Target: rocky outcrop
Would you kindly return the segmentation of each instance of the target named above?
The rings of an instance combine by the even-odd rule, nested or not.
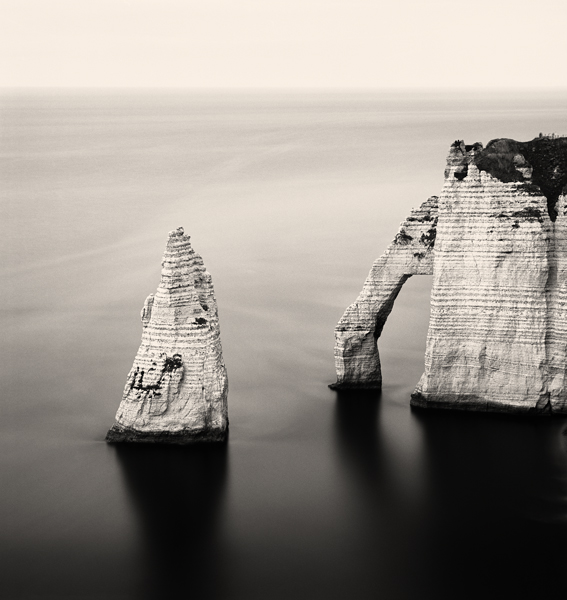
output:
[[[183,444],[201,441],[215,442],[226,440],[228,432],[227,376],[222,354],[217,307],[210,274],[206,270],[200,256],[193,251],[189,237],[180,229],[170,232],[162,263],[161,281],[156,293],[147,298],[141,313],[143,327],[142,342],[127,380],[122,401],[116,415],[116,422],[107,435],[108,442],[162,442]]]
[[[433,273],[433,249],[435,244],[437,219],[437,197],[433,196],[425,202],[404,221],[394,239],[384,254],[375,261],[358,298],[346,311],[336,327],[335,363],[337,374],[337,382],[330,386],[334,389],[345,388],[381,389],[382,377],[377,341],[396,298],[405,281],[412,275]]]
[[[444,187],[438,201],[438,218],[434,249],[431,313],[425,360],[425,371],[412,397],[414,406],[507,412],[567,413],[567,138],[542,136],[526,143],[503,139],[491,141],[485,149],[480,143],[469,146],[459,141],[452,145],[448,158]],[[356,328],[356,320],[349,316],[350,307],[337,327],[336,362],[357,363],[349,371],[357,374],[352,388],[375,376],[376,369],[368,366],[368,351],[361,352],[345,339],[343,331]],[[350,357],[342,348],[356,348]],[[337,368],[339,384],[344,371]]]

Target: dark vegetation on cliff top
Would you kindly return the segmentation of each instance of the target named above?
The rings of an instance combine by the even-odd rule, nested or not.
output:
[[[485,148],[475,154],[474,161],[478,168],[487,172],[503,182],[526,182],[525,187],[527,192],[536,194],[540,192],[546,197],[549,215],[552,221],[555,221],[557,214],[555,206],[559,196],[563,191],[567,191],[567,137],[557,137],[541,136],[528,142],[518,142],[514,140],[503,138],[490,141]],[[533,169],[530,183],[517,168],[525,168],[529,167]]]

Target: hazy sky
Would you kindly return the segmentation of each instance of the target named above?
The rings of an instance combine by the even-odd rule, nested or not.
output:
[[[0,0],[0,86],[302,87],[518,87],[567,87],[567,0],[395,0],[59,0]]]

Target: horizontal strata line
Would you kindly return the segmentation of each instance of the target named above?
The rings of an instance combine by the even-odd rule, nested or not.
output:
[[[430,312],[430,319],[433,321],[453,321],[457,322],[462,321],[473,322],[481,317],[486,321],[493,319],[496,322],[533,323],[534,326],[542,326],[553,316],[543,308],[536,311],[524,308],[501,310],[490,310],[477,306],[467,307],[467,312],[463,314],[449,308],[438,310],[433,306]]]
[[[498,406],[502,406],[504,412],[516,409],[528,409],[537,401],[538,397],[535,393],[531,401],[524,395],[519,392],[511,394],[498,391],[498,396],[494,398],[494,392],[490,390],[475,392],[475,400],[468,400],[464,399],[461,393],[453,388],[443,387],[437,387],[433,390],[419,391],[427,402],[435,402],[437,397],[444,396],[452,397],[455,404],[452,406],[465,408],[469,405],[478,406],[487,406],[493,409]],[[446,399],[443,404],[447,403]]]
[[[432,300],[441,299],[447,301],[458,301],[460,298],[473,301],[478,300],[488,293],[491,294],[498,293],[504,296],[503,301],[510,301],[514,299],[522,300],[529,304],[534,304],[545,300],[550,292],[535,285],[529,288],[515,289],[512,287],[497,287],[487,286],[479,284],[476,288],[462,288],[451,286],[437,285],[432,294]],[[497,302],[499,298],[487,298],[486,302]],[[535,291],[538,293],[535,299],[531,300]]]
[[[454,337],[451,332],[470,332],[470,336],[477,332],[493,331],[495,335],[499,332],[505,332],[508,336],[512,330],[517,330],[527,334],[533,331],[542,331],[542,336],[545,329],[546,321],[543,319],[539,321],[517,320],[505,320],[499,319],[492,322],[488,319],[483,318],[481,323],[477,325],[479,319],[470,318],[465,320],[454,318],[438,318],[433,315],[430,321],[430,333],[450,329],[446,335],[450,338]]]
[[[183,384],[185,387],[192,384],[196,378],[188,376],[191,375],[207,375],[207,366],[216,363],[218,359],[218,355],[203,355],[199,356],[187,355],[182,358],[183,373],[186,377]],[[146,360],[136,359],[134,362],[133,367],[129,375],[128,381],[125,387],[131,387],[135,377],[139,386],[139,381],[142,370],[144,373],[142,382],[150,386],[152,381],[159,380],[164,374],[162,367]],[[172,371],[172,377],[176,371]]]
[[[191,317],[184,317],[172,322],[169,320],[152,319],[149,324],[145,327],[145,331],[163,334],[173,333],[177,331],[206,332],[217,326],[218,328],[218,320],[209,320],[205,323],[198,323],[193,319],[201,317]]]
[[[482,302],[477,300],[468,302],[457,302],[451,303],[440,301],[436,299],[431,301],[430,305],[432,314],[437,314],[441,315],[453,313],[457,319],[462,316],[464,318],[473,311],[478,315],[480,313],[487,313],[502,316],[503,313],[508,313],[516,318],[525,312],[529,312],[538,314],[542,317],[546,315],[550,312],[545,302],[535,303],[528,303],[509,301],[496,302],[492,301]],[[465,307],[464,313],[458,309]]]
[[[452,229],[449,235],[437,229],[437,235],[440,241],[436,241],[435,250],[436,255],[443,254],[447,251],[446,248],[450,248],[459,257],[466,254],[472,250],[482,255],[492,247],[496,250],[501,248],[505,245],[521,247],[528,242],[536,245],[530,249],[525,248],[526,252],[526,256],[538,256],[544,254],[551,257],[550,239],[545,235],[539,236],[514,234],[508,231],[495,231],[491,234],[486,233],[485,227],[482,228],[481,235],[475,235],[468,226],[466,229],[466,235],[458,230]]]
[[[218,322],[211,322],[198,326],[198,324],[184,321],[177,324],[172,324],[168,322],[164,323],[150,324],[143,329],[143,335],[147,335],[160,336],[165,339],[170,340],[172,336],[183,334],[184,335],[190,335],[193,337],[205,337],[219,330]]]
[[[206,348],[213,342],[216,341],[216,338],[187,338],[183,342],[178,338],[164,339],[151,336],[151,337],[143,339],[141,347],[148,351],[172,353],[174,348],[176,352],[181,350],[179,349],[194,349],[194,350]]]
[[[472,320],[482,316],[484,320],[493,317],[499,321],[504,320],[524,321],[529,322],[540,323],[551,316],[553,312],[546,310],[545,305],[536,307],[508,305],[503,304],[496,306],[491,305],[471,304],[466,306],[466,312],[459,311],[457,305],[449,306],[444,304],[439,306],[432,303],[430,313],[430,318],[447,319],[453,319],[457,320],[461,319]]]
[[[477,298],[473,298],[467,299],[465,295],[462,302],[444,302],[442,298],[431,298],[431,310],[441,314],[448,312],[462,313],[457,309],[465,308],[464,316],[473,309],[477,312],[493,312],[496,314],[505,311],[509,311],[514,314],[529,310],[539,312],[543,314],[547,314],[548,310],[544,299],[539,302],[522,302],[521,300],[510,298],[501,301],[489,300],[483,302]]]
[[[461,263],[465,260],[472,261],[476,259],[488,262],[494,258],[509,257],[510,262],[524,263],[528,259],[537,259],[546,262],[538,263],[545,267],[550,263],[553,264],[546,244],[541,243],[541,248],[533,251],[526,251],[521,247],[525,244],[525,240],[504,239],[500,241],[482,240],[483,248],[477,248],[480,242],[478,239],[454,240],[449,240],[445,239],[435,247],[435,254],[436,258],[443,257],[443,264],[448,264]],[[514,250],[521,251],[521,256],[513,254]],[[510,247],[506,245],[510,242],[514,242]],[[454,247],[450,245],[454,243]],[[509,249],[512,253],[508,253]]]
[[[183,288],[179,287],[169,288],[164,288],[160,286],[154,295],[155,300],[154,303],[159,300],[167,300],[173,298],[180,298],[184,297],[188,298],[192,297],[194,298],[199,295],[210,297],[215,293],[212,289],[203,287],[189,286]]]
[[[488,348],[495,347],[503,343],[511,344],[515,345],[514,352],[521,348],[527,348],[531,351],[540,348],[565,348],[564,339],[565,335],[565,331],[559,333],[555,331],[549,334],[541,334],[537,332],[531,335],[524,331],[518,331],[514,329],[507,332],[499,332],[495,333],[490,329],[483,330],[478,330],[470,334],[462,335],[455,335],[451,337],[443,336],[443,344],[437,343],[434,345],[443,347],[450,350],[452,345],[465,343],[473,345],[477,348]],[[438,337],[444,333],[444,329],[437,329],[430,332],[433,338]],[[516,334],[512,336],[509,334]]]
[[[162,261],[162,269],[169,271],[179,269],[188,269],[190,268],[202,270],[206,270],[203,262],[196,260],[192,257],[189,257],[180,255],[176,257],[170,257],[171,261],[166,259]]]
[[[175,239],[171,238],[166,245],[165,253],[173,252],[179,249],[188,250],[195,252],[189,239]]]
[[[525,329],[534,328],[544,328],[543,326],[548,325],[548,315],[545,313],[540,313],[536,318],[532,318],[515,315],[510,316],[499,313],[490,313],[479,311],[477,313],[469,315],[460,315],[452,313],[431,313],[429,317],[431,328],[444,329],[448,323],[454,324],[457,330],[470,328],[472,323],[475,330],[474,323],[478,323],[480,316],[482,320],[478,327],[484,329],[488,328],[493,329],[497,327],[502,327],[523,325]]]
[[[467,211],[465,207],[457,213],[444,212],[439,215],[439,220],[436,227],[438,230],[449,231],[454,228],[464,228],[467,223],[472,231],[482,225],[492,228],[510,228],[513,223],[516,222],[521,225],[532,225],[544,230],[552,230],[550,222],[543,219],[543,215],[547,213],[547,206],[536,206],[532,205],[528,206],[541,214],[539,215],[530,216],[521,214],[524,209],[529,207],[518,205],[512,207],[506,205],[484,207],[481,211],[476,206]],[[516,230],[518,234],[521,234],[521,228]]]
[[[448,210],[449,206],[439,212],[439,225],[445,227],[449,224],[456,223],[462,223],[465,218],[470,217],[473,225],[482,220],[491,223],[504,223],[517,220],[521,223],[536,223],[541,226],[549,226],[550,222],[545,220],[547,213],[547,205],[543,203],[521,202],[515,202],[485,203],[483,193],[463,199],[459,204],[458,211]],[[522,211],[528,208],[540,212],[532,215]]]
[[[185,284],[181,284],[181,280],[162,280],[159,285],[154,296],[161,296],[166,297],[174,295],[186,294],[194,291],[201,294],[210,295],[214,295],[214,290],[210,282],[204,281],[198,285],[193,281]]]
[[[181,359],[185,369],[190,365],[195,363],[201,366],[195,367],[201,369],[203,363],[216,360],[221,353],[207,352],[205,347],[177,347],[173,348],[166,353],[159,347],[146,345],[140,348],[140,350],[134,361],[134,369],[142,364],[151,365],[159,369],[159,365],[153,365],[160,360],[160,355],[166,354],[171,357],[174,353],[181,355]]]
[[[503,303],[498,305],[484,304],[467,304],[464,312],[459,310],[460,306],[443,304],[431,303],[430,318],[448,319],[453,318],[456,320],[461,319],[475,319],[481,316],[486,319],[492,317],[499,320],[505,319],[512,320],[523,320],[531,322],[540,322],[548,318],[555,313],[553,311],[547,310],[544,304],[535,306],[508,304]]]
[[[432,300],[438,299],[456,302],[461,298],[465,300],[477,300],[488,294],[498,293],[504,296],[505,302],[514,299],[524,300],[529,304],[534,304],[543,301],[551,293],[536,285],[525,288],[517,289],[510,287],[496,287],[479,284],[476,288],[467,288],[454,286],[436,285],[432,293]],[[496,302],[499,298],[488,298],[487,301]],[[535,291],[538,295],[532,300]]]
[[[440,343],[442,338],[448,342],[458,339],[464,339],[472,341],[476,339],[489,341],[504,340],[509,339],[512,333],[517,332],[517,334],[514,338],[515,343],[522,344],[526,344],[536,339],[542,340],[545,339],[545,328],[536,323],[529,327],[519,327],[514,323],[486,323],[483,321],[481,325],[475,325],[475,320],[471,320],[467,325],[459,325],[458,320],[442,320],[444,321],[434,320],[430,321],[428,337],[433,338],[438,337]]]
[[[178,266],[180,267],[171,270],[163,269],[161,275],[161,280],[168,280],[172,279],[187,280],[187,283],[191,283],[195,278],[204,280],[208,279],[206,269],[191,268],[183,266]]]
[[[506,305],[510,304],[514,305],[518,304],[528,306],[546,306],[549,295],[545,290],[540,291],[535,287],[538,295],[532,298],[528,293],[521,293],[513,294],[514,290],[508,289],[502,291],[492,288],[481,288],[481,292],[484,292],[484,298],[482,293],[474,293],[468,290],[454,290],[441,290],[433,295],[431,299],[433,304],[442,303],[449,307],[473,303],[484,306],[489,305]],[[503,298],[486,297],[487,293],[492,295],[496,293],[503,293]]]
[[[451,314],[443,315],[434,314],[430,315],[430,328],[432,331],[446,329],[450,326],[451,330],[460,331],[482,331],[489,330],[509,332],[512,328],[527,331],[539,329],[544,330],[546,325],[551,325],[544,316],[538,319],[518,318],[506,318],[499,315],[494,315],[480,313],[467,317],[456,316]],[[451,335],[449,331],[446,335]]]
[[[454,349],[453,346],[458,346],[459,352],[466,351],[463,344],[476,348],[479,353],[482,348],[494,348],[498,351],[497,347],[503,343],[513,344],[515,347],[513,351],[515,353],[520,351],[520,349],[527,349],[530,354],[537,351],[538,348],[543,350],[550,341],[543,335],[531,335],[527,332],[518,332],[520,335],[511,338],[503,332],[501,334],[493,333],[491,329],[473,331],[469,335],[446,337],[444,328],[430,331],[431,336],[429,344],[433,344],[432,339],[443,337],[443,343],[436,341],[434,346],[443,348],[452,355]]]
[[[208,340],[213,335],[211,329],[203,327],[200,329],[193,329],[184,326],[170,332],[172,333],[163,330],[157,329],[146,330],[147,335],[151,335],[152,339],[163,342],[171,343],[171,340],[181,337],[187,338],[187,343],[190,339],[193,343],[200,340]]]
[[[162,262],[173,262],[178,259],[183,258],[187,258],[191,260],[199,263],[203,263],[202,257],[189,248],[181,248],[174,251],[170,249],[165,252],[162,257]]]
[[[505,362],[495,358],[495,364],[491,366],[489,358],[481,362],[471,357],[471,362],[457,362],[453,360],[445,365],[444,360],[447,360],[446,355],[433,355],[424,363],[434,371],[445,367],[452,370],[461,368],[465,370],[476,369],[480,370],[489,369],[495,371],[499,371],[508,374],[515,375],[519,374],[526,377],[530,377],[531,373],[526,371],[526,367],[530,370],[542,368],[545,366],[539,362]]]
[[[547,216],[547,200],[543,197],[531,197],[511,195],[488,194],[488,199],[485,190],[475,190],[465,194],[461,194],[457,200],[453,198],[440,204],[438,211],[439,217],[456,219],[460,219],[461,215],[476,214],[483,216],[489,216],[496,219],[509,217],[514,218],[530,218],[530,216],[521,214],[512,216],[512,212],[518,212],[528,207],[540,210],[542,220]]]
[[[162,265],[173,265],[177,263],[189,263],[204,266],[204,262],[200,256],[194,253],[186,252],[166,253],[162,256]]]
[[[176,266],[183,267],[192,266],[196,268],[204,269],[205,267],[203,261],[199,259],[195,256],[179,254],[175,256],[165,256],[162,261],[162,268],[171,269],[178,267]]]
[[[212,287],[212,285],[210,278],[205,276],[205,271],[198,271],[192,270],[187,272],[178,272],[167,274],[162,274],[161,283],[168,282],[170,286],[176,283],[179,285],[182,281],[182,285],[186,286],[195,284],[195,280]]]
[[[200,302],[193,299],[188,300],[183,298],[174,298],[169,302],[161,302],[157,305],[154,303],[151,314],[151,321],[155,323],[175,318],[203,317],[209,321],[213,321],[218,320],[216,308],[216,304],[213,299],[207,298],[208,305],[207,306],[208,310],[203,309]]]
[[[491,188],[497,191],[499,197],[506,197],[506,195],[538,199],[544,197],[541,195],[533,195],[526,193],[523,189],[524,182],[508,182],[489,180],[488,178],[476,179],[469,178],[468,180],[462,183],[451,179],[445,181],[444,189],[438,197],[440,205],[447,197],[454,198],[456,188],[459,196],[472,192],[482,192],[485,196]]]
[[[451,331],[471,331],[469,332],[491,330],[496,331],[506,331],[508,335],[511,329],[516,329],[527,332],[538,330],[545,330],[545,327],[548,323],[545,317],[538,319],[525,319],[515,318],[511,319],[503,318],[501,316],[478,313],[469,317],[462,317],[449,314],[447,315],[440,315],[434,314],[430,315],[430,331],[438,331],[446,329],[452,330],[447,332],[447,336],[451,337]]]
[[[154,295],[155,298],[163,297],[164,298],[168,298],[174,296],[185,296],[192,295],[199,293],[202,295],[212,295],[213,293],[212,289],[201,286],[189,285],[182,287],[178,286],[166,287],[160,285]]]
[[[173,265],[163,265],[161,272],[161,278],[180,277],[185,277],[191,280],[197,276],[204,278],[207,272],[204,266],[199,267],[198,265],[190,264],[177,263]]]
[[[540,222],[539,218],[526,218],[521,216],[517,216],[512,213],[500,217],[476,212],[464,213],[460,213],[458,218],[445,215],[441,215],[441,219],[436,226],[436,230],[450,237],[452,232],[457,231],[470,231],[469,236],[472,236],[474,232],[483,236],[487,237],[497,231],[509,231],[518,239],[530,232],[530,226],[542,232],[547,233],[555,232],[559,237],[559,241],[565,240],[565,235],[564,230],[553,227],[546,221]],[[497,207],[491,210],[499,211]]]
[[[475,283],[469,282],[463,285],[462,278],[455,278],[460,273],[453,273],[455,279],[448,281],[436,279],[434,291],[438,289],[442,290],[446,294],[457,294],[461,293],[472,294],[481,294],[487,291],[495,291],[522,294],[532,294],[534,290],[541,290],[541,294],[555,290],[560,291],[561,288],[552,288],[546,289],[541,287],[537,280],[529,284],[516,284],[512,281],[510,285],[507,285],[503,282],[496,280],[490,280],[479,281]],[[547,273],[543,272],[539,280],[547,280]]]
[[[482,353],[485,352],[498,357],[499,347],[504,343],[508,343],[515,346],[514,349],[509,351],[512,356],[524,355],[533,356],[545,353],[545,349],[549,343],[545,336],[541,337],[535,336],[531,337],[527,335],[518,337],[501,336],[497,335],[494,336],[480,335],[478,333],[474,335],[450,338],[443,337],[444,343],[435,343],[431,341],[428,343],[438,349],[443,349],[444,355],[449,354],[454,355],[456,350],[458,354],[470,352],[470,356],[477,356]]]
[[[210,337],[216,329],[203,325],[197,327],[197,323],[194,328],[185,323],[180,323],[178,327],[172,326],[161,326],[146,327],[143,335],[150,335],[155,338],[169,341],[173,338],[182,336],[189,336],[194,339]]]
[[[166,312],[172,309],[187,309],[187,311],[192,308],[194,310],[200,312],[204,310],[201,305],[201,300],[197,294],[185,294],[181,295],[175,295],[171,296],[167,295],[163,296],[164,295],[157,296],[153,306],[152,312],[155,313],[162,311]],[[209,296],[204,298],[211,306],[215,306],[214,298]],[[205,316],[208,311],[204,311]]]

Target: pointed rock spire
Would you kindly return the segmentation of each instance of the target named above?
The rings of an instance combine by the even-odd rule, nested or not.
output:
[[[116,415],[116,422],[107,435],[107,442],[162,442],[183,444],[199,441],[224,441],[228,435],[227,376],[222,354],[217,307],[210,274],[206,270],[201,257],[192,250],[189,236],[180,228],[170,233],[162,263],[161,279],[157,292],[146,299],[141,314],[143,328],[142,341],[126,383],[122,400]]]

